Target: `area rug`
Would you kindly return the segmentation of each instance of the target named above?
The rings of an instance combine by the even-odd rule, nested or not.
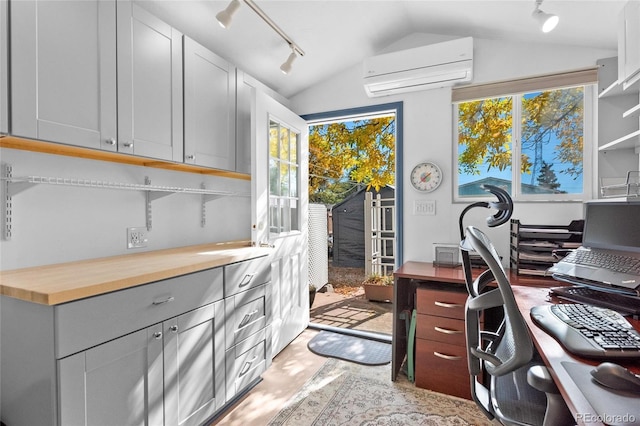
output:
[[[401,375],[395,383],[391,381],[390,364],[379,366],[367,366],[331,358],[320,369],[269,423],[269,426],[374,426],[401,425],[405,426],[492,425],[471,401],[417,388]]]
[[[358,363],[370,365],[380,365],[390,363],[392,349],[391,344],[330,331],[322,330],[308,342],[308,348],[313,352],[319,355],[328,357],[337,358]]]

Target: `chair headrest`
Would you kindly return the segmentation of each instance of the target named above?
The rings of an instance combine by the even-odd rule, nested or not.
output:
[[[498,202],[489,202],[487,207],[498,210],[498,212],[486,219],[488,227],[496,227],[505,223],[510,219],[513,212],[513,202],[509,194],[503,189],[493,185],[483,184],[481,188],[493,194],[498,198]]]

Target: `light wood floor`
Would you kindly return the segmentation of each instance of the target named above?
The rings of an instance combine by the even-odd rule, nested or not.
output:
[[[324,363],[328,359],[310,352],[307,347],[307,343],[319,331],[307,329],[274,358],[272,364],[262,376],[263,380],[255,387],[240,401],[226,412],[225,416],[213,422],[210,426],[262,426],[267,424],[271,418],[277,414],[285,404]]]

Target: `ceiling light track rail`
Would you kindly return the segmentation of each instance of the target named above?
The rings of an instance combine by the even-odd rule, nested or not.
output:
[[[2,240],[11,240],[12,232],[13,197],[22,192],[34,186],[43,184],[47,185],[103,189],[138,191],[143,191],[145,195],[145,213],[147,230],[152,230],[152,202],[160,198],[177,193],[184,194],[193,194],[201,196],[201,216],[200,221],[203,228],[206,224],[206,204],[210,201],[225,197],[250,197],[250,194],[236,192],[207,189],[203,182],[200,188],[152,185],[150,179],[145,177],[145,184],[137,184],[105,181],[93,179],[64,178],[56,177],[30,176],[14,177],[11,164],[2,164],[2,190],[3,194],[2,213],[3,230],[2,235]]]
[[[287,43],[291,50],[291,52],[286,61],[279,67],[284,74],[289,74],[292,68],[293,63],[298,55],[302,57],[305,53],[267,14],[252,0],[242,0],[248,7],[252,10],[268,25]],[[241,6],[241,0],[232,0],[227,7],[216,15],[216,19],[223,28],[229,28],[232,22],[233,16]]]
[[[253,0],[243,0],[247,5],[249,7],[262,19],[289,45],[291,49],[299,55],[304,57],[305,52],[271,19]]]

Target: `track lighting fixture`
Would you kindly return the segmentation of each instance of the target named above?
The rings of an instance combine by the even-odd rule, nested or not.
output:
[[[297,57],[296,51],[294,47],[292,45],[291,50],[292,50],[286,61],[280,66],[280,69],[285,75],[290,73],[293,63]]]
[[[234,15],[241,5],[240,0],[232,0],[227,7],[216,15],[216,19],[217,19],[222,28],[229,28],[232,22],[233,15]]]
[[[532,16],[539,24],[541,28],[542,32],[547,33],[553,30],[557,25],[559,21],[559,17],[556,15],[543,12],[540,8],[543,0],[536,0],[536,4],[535,9],[532,14]]]
[[[292,65],[297,56],[304,56],[305,52],[296,44],[293,41],[289,36],[285,34],[283,30],[257,6],[253,0],[242,0],[252,10],[261,18],[288,44],[292,51],[287,60],[282,64],[280,68],[284,74],[288,74],[292,70]],[[217,14],[216,18],[223,28],[227,28],[230,26],[232,17],[240,6],[241,0],[233,0],[227,7],[227,8]]]

